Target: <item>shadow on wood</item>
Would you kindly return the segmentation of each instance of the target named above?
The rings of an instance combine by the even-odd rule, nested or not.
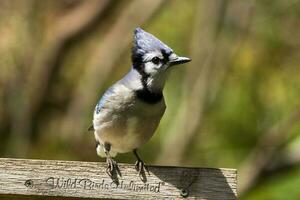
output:
[[[149,170],[162,181],[174,186],[178,189],[178,196],[195,198],[196,199],[201,199],[214,200],[218,199],[222,200],[227,199],[237,199],[237,194],[236,179],[237,177],[236,170],[230,169],[203,168],[190,168],[168,167],[162,167],[158,168],[154,167]],[[174,174],[170,175],[169,171],[174,171]]]

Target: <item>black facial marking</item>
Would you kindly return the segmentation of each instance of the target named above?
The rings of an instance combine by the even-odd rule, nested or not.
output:
[[[131,58],[133,66],[133,67],[139,71],[140,71],[143,66],[143,60],[142,57],[144,56],[138,53],[137,52],[137,48],[135,45],[132,49],[132,54]]]
[[[155,104],[161,101],[163,97],[162,91],[158,92],[152,92],[148,89],[147,85],[147,81],[148,75],[144,74],[142,77],[141,81],[142,81],[143,88],[136,91],[135,92],[136,96],[141,100],[146,103],[153,104]]]
[[[172,53],[172,51],[167,51],[164,49],[162,49],[161,52],[164,58],[163,60],[165,64],[166,63],[169,61],[169,57]]]
[[[147,103],[151,104],[155,104],[161,101],[162,97],[163,97],[162,93],[155,93],[151,92],[146,88],[144,89],[138,90],[135,92],[138,98],[144,102]]]

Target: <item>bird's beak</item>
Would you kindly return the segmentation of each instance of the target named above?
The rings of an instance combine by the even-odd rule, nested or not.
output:
[[[170,66],[181,64],[183,64],[191,61],[191,59],[186,57],[180,57],[173,53],[169,58]]]

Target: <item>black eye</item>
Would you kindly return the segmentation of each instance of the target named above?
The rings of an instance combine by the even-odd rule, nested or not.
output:
[[[151,61],[156,65],[158,65],[160,63],[160,59],[158,57],[154,57],[154,59],[153,57]]]

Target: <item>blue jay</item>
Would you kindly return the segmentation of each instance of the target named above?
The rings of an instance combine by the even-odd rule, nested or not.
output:
[[[118,166],[113,158],[119,153],[133,152],[137,159],[136,165],[136,169],[140,174],[146,167],[144,163],[137,153],[137,149],[147,142],[152,136],[157,128],[166,108],[164,97],[162,91],[165,83],[166,77],[172,66],[188,62],[192,60],[185,57],[180,57],[175,54],[172,49],[151,34],[146,32],[140,28],[136,28],[134,32],[134,42],[132,50],[132,68],[124,77],[109,88],[104,94],[96,106],[93,117],[93,124],[91,128],[94,132],[97,145],[95,150],[100,157],[106,157],[107,167],[107,173],[111,176]]]

